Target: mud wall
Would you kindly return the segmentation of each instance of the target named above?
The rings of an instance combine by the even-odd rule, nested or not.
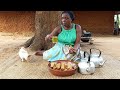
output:
[[[102,34],[113,34],[114,24],[114,13],[116,12],[112,11],[75,11],[74,10],[75,14],[76,17],[74,22],[79,24],[83,27],[81,28],[85,28],[87,32],[88,31],[89,31],[93,33]]]
[[[88,31],[93,32],[91,33],[109,34],[113,34],[114,20],[114,11],[74,11],[75,15],[75,17],[76,17],[74,22],[79,24]],[[0,32],[9,32],[13,33],[17,32],[18,34],[25,33],[33,33],[35,30],[35,11],[0,11]],[[51,31],[56,27],[54,23],[53,24],[53,20],[50,24],[50,31]],[[56,21],[55,17],[56,15],[53,15],[50,17],[55,16],[52,19],[55,19]]]
[[[0,32],[6,32],[13,33],[17,32],[18,34],[25,33],[30,33],[34,32],[35,28],[35,11],[0,11]]]

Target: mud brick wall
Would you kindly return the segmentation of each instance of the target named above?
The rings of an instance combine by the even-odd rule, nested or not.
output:
[[[73,22],[80,24],[84,29],[85,27],[86,31],[89,31],[93,33],[108,34],[113,34],[114,20],[114,11],[74,11],[75,15],[75,21]],[[27,32],[32,33],[35,31],[35,11],[0,11],[0,32],[17,32],[19,34]],[[57,25],[53,24],[53,20],[52,22],[50,21],[51,22],[50,26],[50,30],[53,30],[56,26]],[[56,17],[55,16],[57,16],[55,12],[55,15],[54,14],[51,14],[51,17],[54,16],[52,19],[55,19],[56,21]]]
[[[29,32],[34,32],[35,28],[35,12],[33,11],[34,12],[28,11],[30,12],[26,11],[0,11],[0,32],[11,32],[9,33],[17,32],[19,34],[28,32],[31,33]]]
[[[93,33],[102,34],[113,34],[114,24],[114,13],[116,12],[112,11],[74,11],[76,17],[74,22],[79,24],[83,27],[81,28],[85,28],[87,32],[88,31],[89,31]]]

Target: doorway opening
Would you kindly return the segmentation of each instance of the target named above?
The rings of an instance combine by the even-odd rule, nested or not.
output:
[[[120,14],[118,13],[117,12],[114,16],[114,33],[112,34],[116,35],[119,35],[120,31]]]

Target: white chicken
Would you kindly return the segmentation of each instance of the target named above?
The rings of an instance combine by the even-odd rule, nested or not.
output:
[[[26,61],[30,55],[28,53],[25,49],[24,47],[21,47],[18,54],[19,54],[20,59],[21,57],[22,63],[25,59]]]

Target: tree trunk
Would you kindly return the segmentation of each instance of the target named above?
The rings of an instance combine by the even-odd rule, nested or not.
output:
[[[60,15],[61,11],[36,11],[35,18],[35,35],[30,39],[26,41],[24,45],[25,47],[29,47],[30,49],[34,51],[39,50],[46,50],[52,47],[54,45],[50,42],[45,42],[45,36],[50,33],[51,33],[51,32],[56,26],[60,24],[60,20],[58,19],[60,19]]]

